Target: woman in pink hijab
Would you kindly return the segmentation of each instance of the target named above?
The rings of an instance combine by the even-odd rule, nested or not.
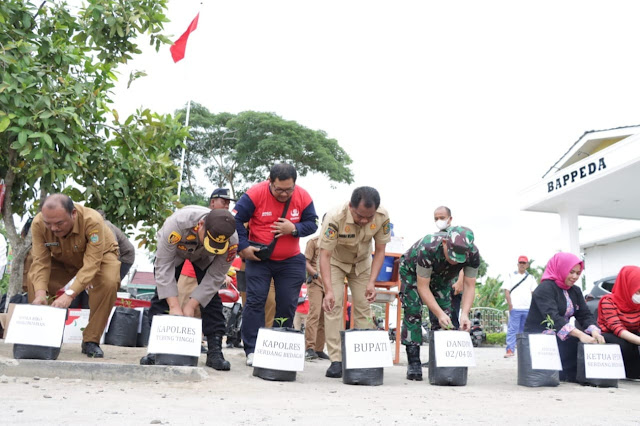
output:
[[[602,329],[605,340],[609,343],[614,343],[620,345],[622,352],[627,378],[638,379],[640,376],[640,268],[636,266],[624,266],[617,277],[611,294],[601,298],[598,308],[598,325]]]
[[[584,263],[576,256],[570,253],[561,252],[554,255],[549,261],[541,279],[541,283],[533,293],[532,300],[524,331],[530,333],[544,333],[556,335],[563,369],[560,373],[560,381],[576,382],[577,358],[577,345],[579,341],[586,343],[605,343],[594,318],[586,304],[580,288],[576,284],[584,267]],[[569,323],[572,316],[586,329],[582,331]]]

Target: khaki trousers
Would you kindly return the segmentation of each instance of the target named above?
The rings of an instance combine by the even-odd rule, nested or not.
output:
[[[179,304],[182,309],[188,301],[192,292],[196,289],[198,285],[196,277],[191,277],[181,274],[177,282]],[[201,318],[200,306],[199,303],[195,310],[195,318]]]
[[[294,316],[293,326],[295,330],[301,330],[303,325],[304,323],[306,328],[306,325],[308,314],[304,314],[299,312],[296,312]]]
[[[83,342],[90,342],[99,343],[107,323],[111,310],[115,303],[117,290],[120,284],[120,263],[115,253],[105,253],[100,268],[88,288],[90,312],[88,325],[83,332]],[[79,272],[75,267],[57,262],[52,259],[51,264],[51,270],[48,291],[49,296],[53,296],[71,280]],[[31,304],[35,296],[35,291],[32,283],[28,283],[28,299]]]
[[[319,284],[314,279],[308,286],[309,313],[308,314],[305,327],[305,350],[310,348],[317,352],[324,350],[325,342],[325,317],[322,308],[322,303],[324,296],[324,291],[323,286]]]
[[[341,343],[340,331],[344,330],[343,307],[344,283],[345,276],[352,294],[351,320],[352,328],[365,329],[373,328],[370,322],[371,317],[370,306],[369,302],[365,299],[365,290],[370,277],[370,269],[356,276],[355,271],[355,266],[352,266],[350,273],[346,273],[337,266],[331,265],[331,279],[335,301],[335,305],[332,311],[325,313],[325,324],[326,342],[328,350],[328,354],[332,362],[342,362]]]
[[[275,286],[272,278],[269,291],[265,305],[265,328],[272,328],[274,323],[276,308],[276,297]]]

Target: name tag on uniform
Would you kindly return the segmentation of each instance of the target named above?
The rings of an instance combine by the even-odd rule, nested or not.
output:
[[[45,243],[45,247],[58,247],[60,245],[59,242],[53,242],[49,243]]]

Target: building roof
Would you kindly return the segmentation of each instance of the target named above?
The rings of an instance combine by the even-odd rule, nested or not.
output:
[[[156,284],[153,272],[146,272],[136,271],[136,272],[131,280],[130,284],[135,284],[154,285]]]

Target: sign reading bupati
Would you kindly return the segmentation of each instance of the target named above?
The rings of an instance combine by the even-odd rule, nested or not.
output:
[[[296,332],[276,331],[265,328],[259,328],[254,354],[253,365],[255,367],[265,368],[284,371],[303,371],[305,358],[304,353],[305,344],[304,339],[304,334]]]
[[[201,352],[202,320],[198,318],[170,315],[155,315],[152,320],[148,348],[148,353],[156,353],[199,357]]]
[[[475,366],[475,356],[469,332],[452,330],[440,330],[433,333],[434,339],[436,362],[437,367],[466,367]]]
[[[585,377],[591,379],[622,379],[626,377],[625,369],[620,347],[618,344],[584,344]]]
[[[532,365],[531,369],[544,370],[562,370],[561,362],[556,337],[555,335],[537,334],[530,334],[529,339]]]
[[[5,341],[7,343],[21,344],[42,346],[59,348],[61,346],[66,314],[66,309],[56,308],[48,306],[25,304],[19,304],[15,306],[10,322]]]
[[[391,347],[389,337],[387,332],[379,330],[353,331],[344,333],[345,345],[345,353],[343,357],[346,359],[345,369],[392,367],[392,358]]]

